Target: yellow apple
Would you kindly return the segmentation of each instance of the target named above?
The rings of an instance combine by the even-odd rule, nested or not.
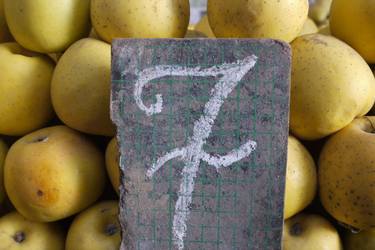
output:
[[[113,38],[127,37],[136,38],[181,38],[185,36],[189,22],[190,11],[189,0],[129,0],[125,1],[119,0],[91,0],[91,18],[94,28],[102,39],[110,43]]]
[[[54,68],[54,63],[47,56],[32,52],[26,50],[16,43],[4,43],[0,45],[0,134],[11,135],[23,135],[44,126],[53,116],[53,110],[50,95],[50,85]]]
[[[119,160],[120,154],[117,139],[113,138],[108,145],[106,151],[106,156],[105,154],[107,172],[113,187],[118,194],[119,194],[120,181],[120,177]]]
[[[8,149],[8,147],[3,140],[0,139],[0,206],[4,201],[6,197],[3,181],[3,172],[4,172],[3,168],[5,159]]]
[[[375,0],[333,0],[331,11],[330,22],[331,30],[333,35],[347,43],[359,52],[368,63],[375,63]]]
[[[300,33],[299,32],[300,37],[302,35],[310,34],[319,32],[318,31],[318,28],[314,21],[312,19],[308,18],[307,18]]]
[[[97,147],[83,135],[65,126],[55,126],[36,131],[23,137],[13,144],[9,150],[4,167],[4,174],[5,188],[9,198],[17,211],[30,220],[45,222],[56,221],[70,216],[88,207],[98,199],[105,187],[105,164],[104,157]]]
[[[331,3],[332,5],[332,0],[314,0],[309,9],[309,15],[315,22],[320,23],[324,22],[328,17],[330,13]]]
[[[353,233],[348,231],[345,235],[344,244],[344,249],[347,250],[374,250],[375,248],[375,230],[373,229],[371,230],[365,230],[361,231],[358,233]]]
[[[118,201],[105,201],[95,205],[79,214],[74,220],[69,229],[66,241],[66,246],[65,250],[101,250],[108,249],[115,250],[119,249],[121,241],[121,228],[118,219]]]
[[[342,244],[337,230],[333,227],[331,223],[324,218],[318,215],[310,214],[300,214],[285,221],[283,229],[283,250],[342,250]]]
[[[335,134],[327,141],[322,150],[319,161],[319,177],[320,197],[323,205],[328,212],[337,220],[356,228],[363,229],[375,228],[375,202],[374,198],[375,194],[375,165],[375,116],[367,116],[355,120],[343,129]]]
[[[70,44],[84,37],[89,33],[90,23],[90,0],[31,0],[3,0],[4,2],[6,19],[10,30],[16,41],[24,47],[30,50],[45,53],[63,52]]]
[[[215,38],[215,36],[211,28],[208,20],[208,16],[206,15],[204,15],[199,22],[195,25],[194,30],[202,33],[205,34],[206,37],[211,38]]]
[[[302,139],[312,140],[322,138],[338,131],[350,123],[354,118],[365,115],[373,106],[375,98],[375,79],[369,66],[357,52],[347,45],[334,37],[317,34],[312,34],[299,37],[292,42],[292,61],[290,127],[293,134]]]
[[[288,141],[288,152],[286,181],[285,194],[284,215],[284,219],[287,219],[301,211],[311,203],[315,196],[317,187],[317,178],[316,167],[313,158],[304,146],[293,136],[289,136]]]
[[[0,43],[11,41],[11,35],[8,28],[5,17],[4,8],[3,0],[0,0]]]
[[[0,218],[0,250],[64,250],[64,235],[61,229],[56,224],[50,223],[46,223],[34,222],[25,218],[17,212],[12,212]]]
[[[270,38],[284,40],[289,42],[296,38],[300,32],[307,17],[308,11],[308,0],[270,0],[266,1],[260,0],[208,0],[208,17],[210,25],[216,37],[235,38]]]
[[[97,135],[112,136],[115,134],[115,128],[110,119],[110,102],[111,80],[111,46],[104,42],[91,38],[85,38],[73,44],[63,55],[58,62],[53,77],[51,85],[51,93],[52,101],[55,111],[60,119],[70,127],[83,132]]]

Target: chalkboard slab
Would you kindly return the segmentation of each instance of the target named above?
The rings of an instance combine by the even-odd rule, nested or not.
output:
[[[121,155],[120,221],[123,229],[123,238],[121,249],[205,249],[281,249],[281,244],[289,111],[290,49],[288,45],[279,41],[247,39],[234,40],[184,39],[120,39],[113,42],[112,51],[112,101],[111,105],[112,119],[117,126]]]

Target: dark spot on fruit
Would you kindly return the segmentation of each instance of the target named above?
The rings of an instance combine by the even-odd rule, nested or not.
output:
[[[17,232],[13,237],[14,241],[17,243],[22,243],[26,238],[25,233],[21,231]]]
[[[290,229],[290,234],[293,236],[297,236],[301,235],[303,231],[302,226],[299,222],[295,223],[294,223]]]
[[[118,232],[118,228],[117,225],[113,224],[110,224],[106,226],[105,230],[105,234],[108,236],[112,236]]]
[[[38,190],[37,193],[38,196],[40,197],[44,195],[44,192],[40,190]]]
[[[49,139],[48,138],[47,136],[42,136],[40,137],[39,137],[33,140],[32,143],[36,143],[45,142]]]
[[[107,208],[105,208],[101,210],[101,213],[104,213],[110,210]]]

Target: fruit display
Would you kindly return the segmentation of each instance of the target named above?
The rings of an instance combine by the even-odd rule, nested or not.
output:
[[[214,39],[227,38],[278,39],[290,44],[292,52],[290,115],[284,208],[283,250],[375,250],[375,0],[232,0],[207,0],[199,22],[189,23],[191,0],[0,0],[0,250],[119,250],[121,238],[121,229],[118,219],[118,202],[120,191],[119,147],[115,127],[110,118],[111,70],[111,41],[117,38],[201,38]]]

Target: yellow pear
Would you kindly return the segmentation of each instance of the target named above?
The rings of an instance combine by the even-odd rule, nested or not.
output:
[[[11,41],[11,35],[8,28],[5,17],[4,8],[3,0],[0,0],[0,43]]]
[[[17,212],[12,212],[0,218],[0,250],[64,250],[64,234],[56,224],[50,223],[46,223],[34,222],[25,218]]]
[[[23,137],[13,144],[9,150],[4,167],[4,173],[5,187],[9,198],[17,211],[30,220],[44,222],[56,221],[70,216],[88,207],[98,199],[105,187],[105,164],[104,157],[97,147],[83,135],[65,126],[55,126],[36,131]]]
[[[375,116],[369,116],[356,119],[346,127],[329,138],[322,150],[319,161],[319,176],[320,198],[325,209],[337,220],[355,228],[364,229],[369,229],[375,227],[375,175],[373,174],[375,171]]]
[[[17,42],[27,49],[43,53],[49,53],[62,52],[71,44],[77,40],[84,37],[89,33],[90,23],[90,0],[31,0],[3,0],[4,2],[6,19],[10,30]]]
[[[69,229],[66,241],[66,246],[65,250],[116,250],[120,248],[121,238],[121,228],[118,219],[118,201],[103,201],[89,208],[78,215],[74,220]]]
[[[296,38],[300,32],[307,17],[308,11],[308,0],[270,0],[266,1],[254,0],[208,0],[208,15],[209,23],[216,37],[235,38],[270,38],[283,40],[289,42]]]
[[[50,85],[54,68],[54,63],[47,56],[32,52],[26,50],[16,43],[4,43],[0,45],[0,134],[11,135],[17,136],[26,134],[42,127],[53,117],[53,110],[50,95]]]
[[[292,42],[292,69],[290,123],[290,128],[293,134],[302,139],[312,140],[322,138],[338,131],[350,123],[354,118],[365,115],[373,106],[375,98],[375,79],[369,66],[357,52],[347,45],[334,37],[317,34],[311,34],[299,37]]]
[[[374,250],[375,248],[375,231],[374,229],[372,230],[365,230],[361,231],[358,233],[347,232],[345,235],[344,244],[344,249],[347,250]]]
[[[332,0],[314,0],[312,4],[310,5],[309,12],[309,17],[311,17],[315,22],[320,23],[324,22],[328,17],[330,13],[331,3],[332,5]]]
[[[331,223],[324,218],[318,215],[310,214],[300,214],[285,221],[283,229],[283,250],[342,250],[342,244],[337,230],[333,227]]]
[[[310,18],[307,18],[300,33],[299,32],[299,36],[301,36],[303,35],[316,33],[318,32],[318,28],[314,21]]]
[[[106,166],[107,172],[113,187],[118,194],[119,194],[120,181],[120,177],[119,160],[120,154],[117,139],[114,137],[110,142],[107,147],[105,156],[106,162]]]
[[[142,38],[181,38],[185,36],[189,22],[190,11],[189,0],[129,0],[125,1],[119,0],[91,0],[91,17],[92,23],[99,36],[104,40],[111,43],[112,39],[121,37]]]
[[[0,207],[3,202],[4,202],[6,197],[3,181],[4,178],[3,177],[4,170],[3,169],[5,159],[8,149],[8,147],[3,140],[0,139]]]
[[[348,44],[361,54],[364,59],[369,63],[375,63],[375,0],[333,0],[331,11],[330,23],[332,34],[336,37]]]
[[[284,215],[284,219],[287,219],[301,211],[311,203],[315,196],[317,187],[317,178],[316,167],[313,158],[304,146],[293,136],[289,136],[288,141],[288,149],[286,182],[285,193]]]
[[[199,22],[195,25],[194,30],[202,33],[205,34],[206,37],[211,38],[215,38],[215,36],[211,28],[208,20],[208,16],[206,15],[204,15]]]
[[[54,73],[51,85],[51,93],[52,101],[55,111],[60,119],[68,126],[82,132],[99,135],[112,136],[115,134],[115,128],[110,119],[110,103],[111,81],[111,46],[104,42],[91,38],[85,38],[73,44],[63,55],[59,60]]]

